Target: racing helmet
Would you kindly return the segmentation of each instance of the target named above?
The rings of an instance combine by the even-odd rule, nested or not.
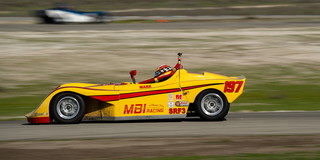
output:
[[[163,75],[170,74],[172,72],[172,68],[170,66],[166,65],[162,65],[158,67],[155,72],[154,78],[155,78],[159,77]]]

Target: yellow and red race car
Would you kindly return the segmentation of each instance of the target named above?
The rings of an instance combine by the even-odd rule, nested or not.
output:
[[[110,120],[114,121],[123,120],[137,120],[160,119],[178,119],[185,118],[190,115],[195,115],[204,120],[223,120],[228,113],[229,109],[229,104],[236,100],[243,92],[245,81],[245,76],[237,77],[231,77],[205,72],[201,74],[190,73],[185,70],[181,64],[181,58],[182,54],[178,52],[178,62],[174,68],[166,65],[160,66],[155,73],[155,77],[148,80],[136,83],[135,79],[136,71],[134,70],[130,72],[131,76],[133,82],[125,82],[117,84],[102,84],[72,83],[61,85],[51,92],[40,105],[37,109],[26,115],[27,119],[30,123],[49,123],[53,122],[62,123],[78,123],[82,120]]]

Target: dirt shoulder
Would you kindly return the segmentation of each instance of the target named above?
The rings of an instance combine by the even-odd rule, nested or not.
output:
[[[101,158],[106,159],[135,158],[168,157],[166,156],[184,156],[207,155],[229,155],[247,153],[276,153],[299,152],[320,152],[320,135],[296,135],[282,136],[229,136],[207,137],[188,137],[172,138],[168,137],[156,138],[125,138],[105,139],[54,141],[29,141],[7,142],[0,142],[0,154],[3,159],[26,159],[41,160],[45,158],[54,160],[67,159],[97,159]]]
[[[135,9],[115,10],[111,10],[111,13],[116,16],[174,16],[178,15],[189,16],[214,15],[272,15],[319,15],[319,10],[315,9],[320,6],[320,3],[313,3],[303,4],[288,4],[266,5],[261,5],[239,6],[235,6],[213,7],[208,7],[186,8],[163,8],[141,9]]]

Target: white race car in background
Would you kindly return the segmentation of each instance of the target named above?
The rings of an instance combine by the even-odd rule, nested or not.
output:
[[[53,8],[44,10],[41,10],[35,11],[35,16],[39,18],[44,23],[49,24],[68,23],[100,23],[109,22],[111,17],[110,13],[104,12],[103,11],[89,12],[77,11],[70,8],[58,7],[57,8]]]

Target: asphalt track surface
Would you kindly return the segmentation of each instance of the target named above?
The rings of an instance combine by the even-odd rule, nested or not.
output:
[[[52,140],[75,139],[108,138],[119,138],[142,137],[184,137],[193,136],[197,137],[202,136],[239,136],[244,135],[248,136],[253,135],[291,135],[314,134],[320,134],[320,129],[319,125],[320,119],[320,111],[316,111],[314,112],[267,112],[229,113],[225,121],[221,121],[217,122],[213,121],[203,121],[198,118],[190,118],[179,120],[136,121],[110,122],[106,121],[89,121],[70,125],[54,124],[32,125],[26,122],[26,120],[10,121],[4,121],[0,122],[0,141],[33,140]]]

